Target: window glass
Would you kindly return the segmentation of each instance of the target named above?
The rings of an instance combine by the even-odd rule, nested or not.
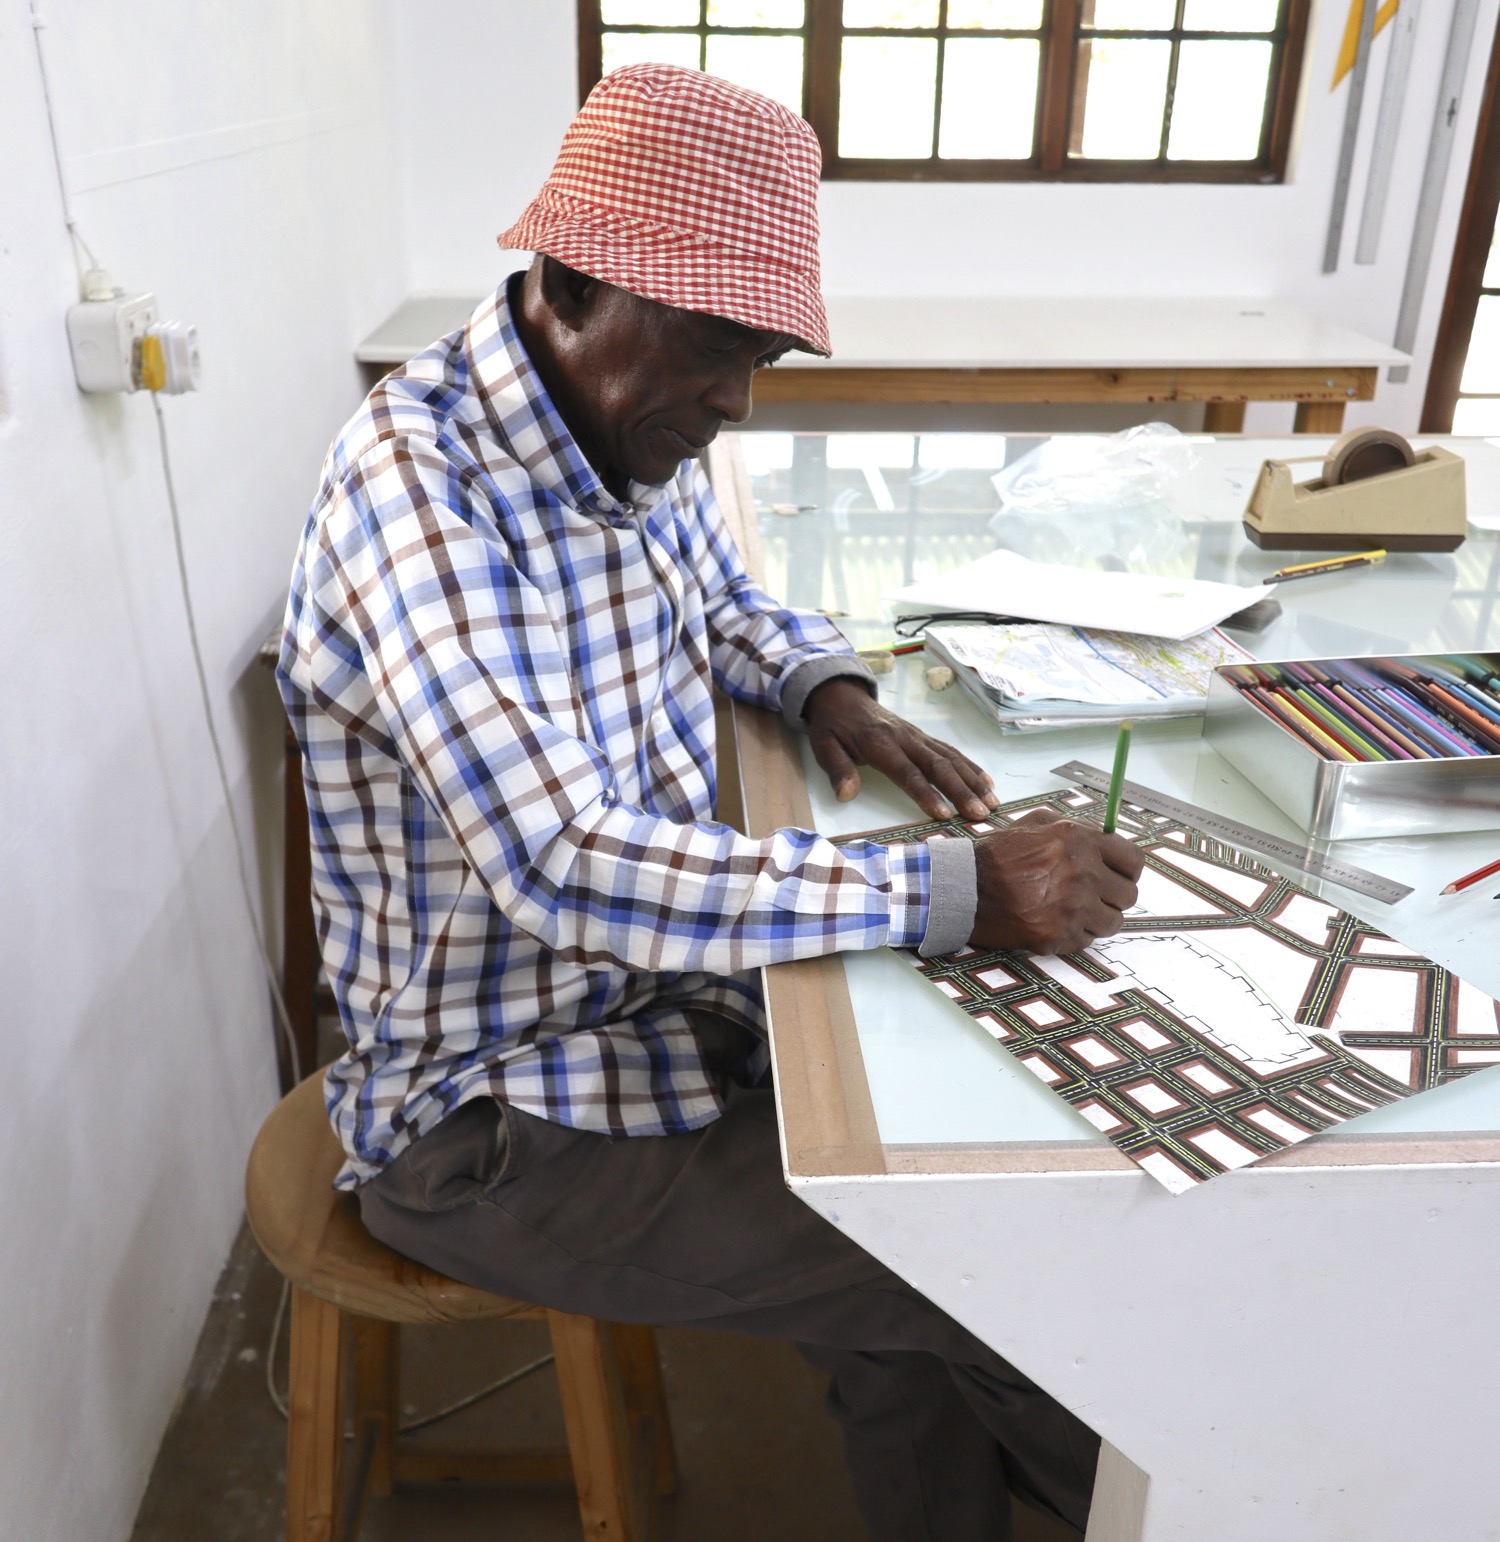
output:
[[[1275,27],[1281,0],[1187,0],[1184,18],[1185,31],[1271,32]]]
[[[838,153],[843,158],[924,158],[931,155],[937,55],[937,39],[920,38],[858,37],[842,41]]]
[[[695,68],[700,67],[700,40],[695,33],[617,33],[605,32],[602,36],[602,72],[606,74],[625,65],[644,62],[670,63]]]
[[[805,21],[805,0],[708,0],[706,18],[709,26],[746,27],[802,28]]]
[[[936,28],[940,12],[938,0],[843,0],[843,21],[846,28],[852,29],[872,27],[887,28]]]
[[[674,26],[696,26],[700,20],[700,0],[601,0],[601,19],[606,26],[643,25],[667,27]]]
[[[1500,296],[1481,295],[1479,302],[1460,387],[1462,393],[1500,393]]]
[[[1082,25],[1103,30],[1165,30],[1175,26],[1176,0],[1092,0],[1092,4],[1085,0],[1081,12]]]
[[[1087,85],[1081,141],[1074,151],[1086,157],[1104,159],[1149,159],[1159,155],[1171,46],[1167,41],[1097,39],[1080,44],[1079,70],[1086,73]]]
[[[941,115],[938,152],[944,158],[1025,159],[1032,155],[1040,54],[1039,42],[1025,39],[948,39],[945,44]]]
[[[1253,160],[1259,153],[1272,53],[1270,42],[1244,41],[1186,41],[1181,43],[1167,153],[1169,159],[1210,160]]]
[[[1500,224],[1492,235],[1481,285],[1485,288],[1500,288]]]
[[[1043,13],[1042,0],[949,0],[946,23],[949,29],[1034,30],[1041,27]]]
[[[1461,398],[1455,405],[1452,433],[1457,436],[1500,436],[1500,397],[1481,398]]]
[[[799,36],[711,35],[707,39],[705,68],[709,73],[761,92],[800,114],[803,107],[803,39]]]

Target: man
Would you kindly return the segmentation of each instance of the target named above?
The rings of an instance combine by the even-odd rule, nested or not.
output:
[[[640,65],[611,74],[577,116],[545,188],[502,243],[543,253],[477,309],[469,323],[380,384],[333,446],[295,568],[280,674],[305,761],[321,944],[350,1046],[328,1074],[329,1106],[370,1231],[405,1253],[482,1287],[607,1319],[715,1326],[795,1339],[827,1373],[862,1505],[877,1538],[955,1542],[1009,1535],[1008,1484],[1081,1529],[1087,1513],[1097,1441],[1070,1414],[788,1193],[781,1178],[757,971],[775,961],[892,944],[945,952],[967,942],[1064,952],[1117,929],[1141,866],[1129,844],[1061,820],[928,847],[836,846],[805,830],[753,840],[714,822],[712,686],[782,714],[806,733],[841,798],[858,792],[860,764],[880,768],[930,814],[980,816],[998,800],[979,767],[881,708],[868,672],[824,618],[782,609],[748,579],[694,458],[723,425],[749,414],[752,375],[790,348],[829,351],[817,270],[817,144],[805,122],[765,98],[690,70]]]

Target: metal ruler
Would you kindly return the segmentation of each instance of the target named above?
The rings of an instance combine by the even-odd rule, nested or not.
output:
[[[1394,337],[1394,347],[1409,354],[1413,350],[1456,131],[1456,119],[1477,18],[1478,0],[1454,0],[1448,43],[1420,193],[1408,263]],[[1408,380],[1410,365],[1397,365],[1388,370],[1388,380],[1396,384]]]
[[[1337,270],[1357,139],[1375,16],[1378,0],[1362,0],[1356,57],[1350,76],[1345,121],[1341,142],[1323,261],[1323,273],[1328,274]]]
[[[1388,29],[1389,40],[1386,73],[1371,153],[1364,207],[1354,260],[1356,264],[1369,265],[1375,263],[1410,71],[1420,0],[1400,0],[1400,6]]]
[[[1214,812],[1127,780],[1123,783],[1122,794],[1127,801],[1230,844],[1272,858],[1318,878],[1328,880],[1363,895],[1392,905],[1413,892],[1412,888],[1333,857],[1225,818]],[[1108,791],[1110,776],[1104,771],[1076,760],[1053,769],[1052,775],[1102,794]]]

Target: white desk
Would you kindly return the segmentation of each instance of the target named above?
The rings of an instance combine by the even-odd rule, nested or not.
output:
[[[878,953],[781,967],[767,974],[788,1181],[806,1201],[1030,1374],[1106,1438],[1090,1542],[1454,1542],[1500,1536],[1500,1481],[1493,1455],[1500,1353],[1490,1297],[1500,1270],[1500,1068],[1398,1104],[1173,1198],[894,956]],[[793,600],[850,611],[855,636],[880,636],[879,597],[924,565],[953,566],[995,545],[985,469],[882,473],[890,509],[879,510],[862,470],[827,467],[826,444],[811,436],[794,447],[793,464],[738,486],[763,505],[819,503],[818,514],[751,518],[747,552]],[[1282,621],[1248,643],[1261,655],[1497,646],[1500,536],[1476,532],[1454,555],[1393,557],[1380,569],[1286,586]],[[1416,887],[1398,908],[1324,891],[1490,992],[1500,994],[1500,913],[1493,884],[1442,899],[1442,883],[1498,854],[1500,834],[1342,843],[1338,852]],[[1128,566],[1246,581],[1287,559],[1250,548],[1224,498],[1216,516],[1189,523],[1163,510],[1105,531],[1092,521],[1001,522],[1005,543],[1063,561],[1115,556]],[[1071,732],[1002,740],[961,692],[928,693],[915,659],[881,682],[883,700],[987,764],[1007,800],[1057,786],[1047,769],[1073,758],[1108,766],[1110,733]],[[803,754],[765,714],[735,714],[750,829],[807,818],[830,833],[910,820],[912,808],[876,777],[851,805],[836,804],[808,757],[787,776],[789,758]],[[1288,837],[1297,830],[1184,724],[1137,728],[1131,777]],[[1231,460],[1259,448],[1247,441],[1222,452]]]
[[[1246,402],[1296,401],[1298,432],[1338,432],[1347,401],[1373,399],[1380,367],[1411,362],[1407,354],[1279,302],[1262,298],[880,298],[831,296],[826,301],[836,358],[830,362],[795,353],[756,379],[756,397],[761,402],[1038,403],[1206,402],[1209,431],[1233,432],[1242,425]],[[423,295],[410,297],[356,348],[356,359],[372,367],[398,364],[465,321],[478,300],[475,296]]]

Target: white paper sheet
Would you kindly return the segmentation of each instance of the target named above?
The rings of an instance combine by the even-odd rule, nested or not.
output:
[[[1036,562],[1006,550],[997,550],[956,571],[915,583],[885,598],[902,611],[972,610],[1033,620],[1183,640],[1221,622],[1234,613],[1273,594],[1274,588],[1262,585],[1240,586],[1194,579],[1097,571]]]

